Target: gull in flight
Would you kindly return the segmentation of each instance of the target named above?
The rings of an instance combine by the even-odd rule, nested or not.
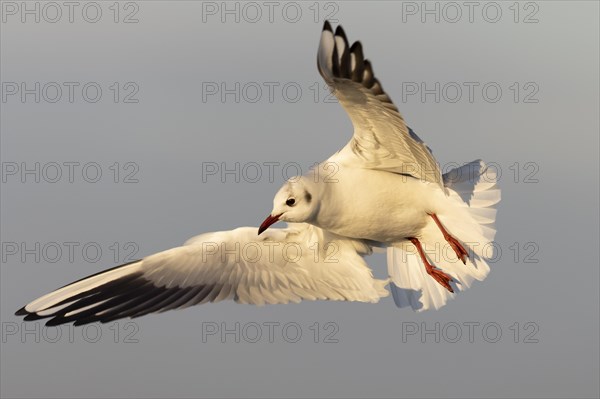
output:
[[[354,128],[353,137],[344,148],[303,176],[290,179],[275,195],[273,210],[259,228],[244,227],[229,231],[200,234],[182,245],[87,277],[58,289],[31,302],[16,312],[27,320],[47,319],[46,326],[72,322],[76,325],[109,321],[230,299],[247,304],[281,304],[306,300],[328,300],[377,302],[391,291],[396,305],[421,310],[440,308],[459,291],[467,289],[476,280],[484,280],[490,269],[485,259],[492,255],[489,245],[494,237],[495,206],[501,200],[495,173],[481,161],[474,161],[444,174],[427,146],[407,125],[375,76],[370,62],[364,58],[360,41],[350,46],[342,27],[338,26],[335,33],[326,21],[321,36],[317,59],[319,72],[350,117]],[[387,251],[389,279],[376,280],[363,258],[375,250]],[[277,221],[289,222],[284,229],[268,228]]]

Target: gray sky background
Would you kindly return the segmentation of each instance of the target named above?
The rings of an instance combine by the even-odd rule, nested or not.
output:
[[[29,15],[21,22],[21,2],[2,1],[1,50],[1,154],[3,177],[1,196],[1,397],[404,397],[599,397],[599,363],[599,163],[599,6],[597,1],[478,2],[469,23],[469,10],[462,5],[460,18],[444,3],[427,2],[428,7],[440,7],[440,23],[423,11],[421,2],[367,1],[275,3],[272,23],[263,2],[260,15],[238,2],[240,22],[227,13],[221,22],[221,2],[145,1],[119,3],[116,17],[113,2],[97,2],[103,16],[94,24],[95,7],[78,2],[71,23],[64,5],[61,19],[50,24],[57,11],[40,2],[40,24]],[[32,299],[69,282],[124,261],[133,247],[139,257],[175,246],[202,232],[258,225],[269,212],[286,163],[293,162],[305,169],[342,147],[351,136],[351,124],[338,104],[328,102],[315,61],[322,20],[327,16],[342,23],[351,42],[360,39],[378,77],[411,126],[431,146],[442,165],[484,159],[501,169],[502,201],[499,206],[497,242],[502,251],[486,281],[477,284],[441,310],[419,314],[395,308],[391,296],[376,304],[309,302],[293,305],[260,307],[219,303],[97,327],[58,330],[24,323],[12,313]],[[207,161],[227,165],[276,162],[274,182],[269,182],[267,166],[256,183],[250,175],[201,178]],[[53,262],[54,253],[13,254],[11,243],[41,248],[55,242],[64,252]],[[247,334],[237,344],[232,335],[201,337],[208,325],[234,329],[237,321]],[[264,336],[252,344],[252,325],[279,322],[272,343]],[[96,162],[103,173],[99,183],[88,183],[82,176],[82,164]],[[40,81],[40,102],[10,92],[24,82],[31,88]],[[46,171],[37,184],[34,175],[8,174],[12,166],[33,168],[37,161]],[[367,259],[378,277],[386,276],[385,256],[377,255]],[[207,94],[207,88],[234,87],[240,82],[239,97]],[[440,342],[432,335],[406,335],[407,328],[434,329],[439,322]],[[295,344],[280,331],[289,322],[303,333]],[[440,100],[409,91],[417,87],[434,88],[438,81]],[[79,162],[71,184],[63,162]],[[53,161],[61,165],[63,175],[56,184],[48,182],[54,177]],[[71,261],[63,243],[78,242]],[[72,104],[64,82],[76,82]],[[63,87],[62,98],[53,104],[56,85]],[[96,103],[90,101],[98,85],[103,93]],[[89,261],[98,246],[103,251],[97,262]],[[468,323],[479,323],[470,342]],[[265,81],[275,85],[272,103]],[[465,81],[475,84],[471,102]],[[455,87],[462,87],[462,97],[455,102]],[[453,344],[457,324],[463,336]],[[130,172],[138,183],[123,183]],[[91,82],[86,99],[81,88]],[[262,87],[261,97],[256,100],[255,87]],[[114,183],[115,161],[120,174]],[[494,102],[497,86],[503,94]],[[114,243],[121,249],[115,260]],[[328,334],[338,342],[324,342]],[[320,333],[315,344],[315,322]]]

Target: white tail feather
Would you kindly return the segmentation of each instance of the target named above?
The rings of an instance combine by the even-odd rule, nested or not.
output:
[[[469,253],[469,258],[465,265],[458,259],[433,220],[429,222],[423,231],[420,240],[426,254],[432,264],[451,276],[456,281],[451,284],[455,292],[467,290],[475,280],[481,281],[486,278],[490,270],[486,260],[493,256],[493,241],[495,234],[496,205],[500,200],[500,191],[496,185],[497,179],[496,172],[490,169],[482,161],[477,160],[444,174],[444,184],[448,192],[448,211],[436,214],[449,233],[462,243]],[[415,248],[409,241],[396,247],[388,248],[388,269],[391,280],[390,289],[397,307],[409,306],[416,310],[439,309],[455,296],[429,276]]]

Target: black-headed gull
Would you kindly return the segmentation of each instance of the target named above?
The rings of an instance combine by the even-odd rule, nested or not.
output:
[[[430,149],[407,125],[375,76],[370,62],[364,58],[360,41],[350,46],[342,27],[338,26],[334,34],[329,22],[324,23],[317,59],[319,72],[348,114],[354,127],[353,137],[344,148],[316,167],[307,175],[290,179],[275,196],[273,210],[259,229],[259,234],[277,221],[308,223],[341,236],[365,240],[375,245],[388,247],[388,268],[393,283],[391,287],[397,306],[411,305],[414,309],[438,308],[446,303],[455,290],[465,290],[474,279],[482,280],[490,270],[484,258],[493,254],[488,245],[494,236],[495,205],[500,201],[500,192],[496,185],[496,176],[482,161],[476,161],[443,175]]]
[[[370,63],[364,59],[360,42],[350,47],[340,26],[334,33],[326,21],[322,35],[318,56],[319,71],[347,111],[355,128],[353,139],[339,152],[305,176],[288,181],[275,196],[273,212],[258,229],[245,227],[229,231],[202,234],[189,240],[183,245],[82,279],[34,300],[16,312],[27,320],[48,318],[47,324],[104,322],[228,299],[243,303],[262,305],[318,299],[375,302],[390,293],[384,288],[389,282],[396,305],[421,310],[442,307],[456,290],[464,290],[475,280],[483,280],[488,273],[486,245],[494,238],[495,205],[500,198],[493,172],[478,160],[443,175],[429,149],[406,124],[375,77]],[[387,247],[389,280],[375,280],[363,257],[378,247]],[[291,222],[286,229],[266,229],[278,220]],[[450,255],[439,249],[450,247]]]

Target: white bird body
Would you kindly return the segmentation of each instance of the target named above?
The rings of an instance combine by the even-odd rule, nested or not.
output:
[[[388,268],[392,283],[390,287],[398,307],[409,306],[416,310],[441,307],[458,291],[467,289],[474,280],[484,280],[490,269],[485,260],[494,252],[482,250],[494,237],[495,206],[500,201],[500,192],[495,185],[496,177],[482,161],[474,161],[443,175],[429,147],[410,129],[374,74],[371,63],[363,57],[362,45],[357,41],[351,47],[342,28],[338,26],[335,33],[326,21],[321,37],[317,61],[319,71],[350,118],[354,127],[353,136],[346,146],[306,176],[289,180],[275,196],[273,210],[260,227],[259,233],[278,220],[289,222],[305,222],[342,236],[363,240],[370,245],[388,247]],[[457,269],[457,261],[465,266]]]
[[[429,148],[405,123],[402,117],[375,77],[370,62],[364,58],[359,41],[350,46],[340,26],[334,33],[326,21],[322,34],[317,58],[319,71],[348,114],[354,126],[353,137],[344,148],[304,176],[291,179],[275,195],[272,212],[258,229],[245,227],[229,231],[201,234],[176,247],[77,281],[32,301],[16,312],[27,320],[50,318],[47,324],[103,322],[227,299],[256,305],[295,302],[316,299],[375,302],[389,294],[385,287],[388,283],[397,307],[409,306],[418,311],[443,306],[459,291],[469,288],[473,281],[485,279],[490,269],[485,260],[494,254],[485,248],[494,238],[495,209],[500,197],[495,174],[481,161],[474,161],[443,175]],[[389,280],[375,280],[363,257],[371,253],[374,247],[387,247]],[[288,228],[264,230],[279,220],[289,222]]]
[[[439,196],[445,196],[439,186],[407,176],[383,171],[340,165],[334,176],[328,178],[328,182],[321,179],[319,184],[323,187],[318,191],[321,204],[315,218],[308,221],[321,228],[343,236],[359,239],[366,239],[386,244],[403,241],[408,237],[417,237],[428,221],[428,213],[437,212],[439,208],[434,200]],[[334,161],[327,161],[328,166]],[[310,175],[304,178],[311,179]]]

